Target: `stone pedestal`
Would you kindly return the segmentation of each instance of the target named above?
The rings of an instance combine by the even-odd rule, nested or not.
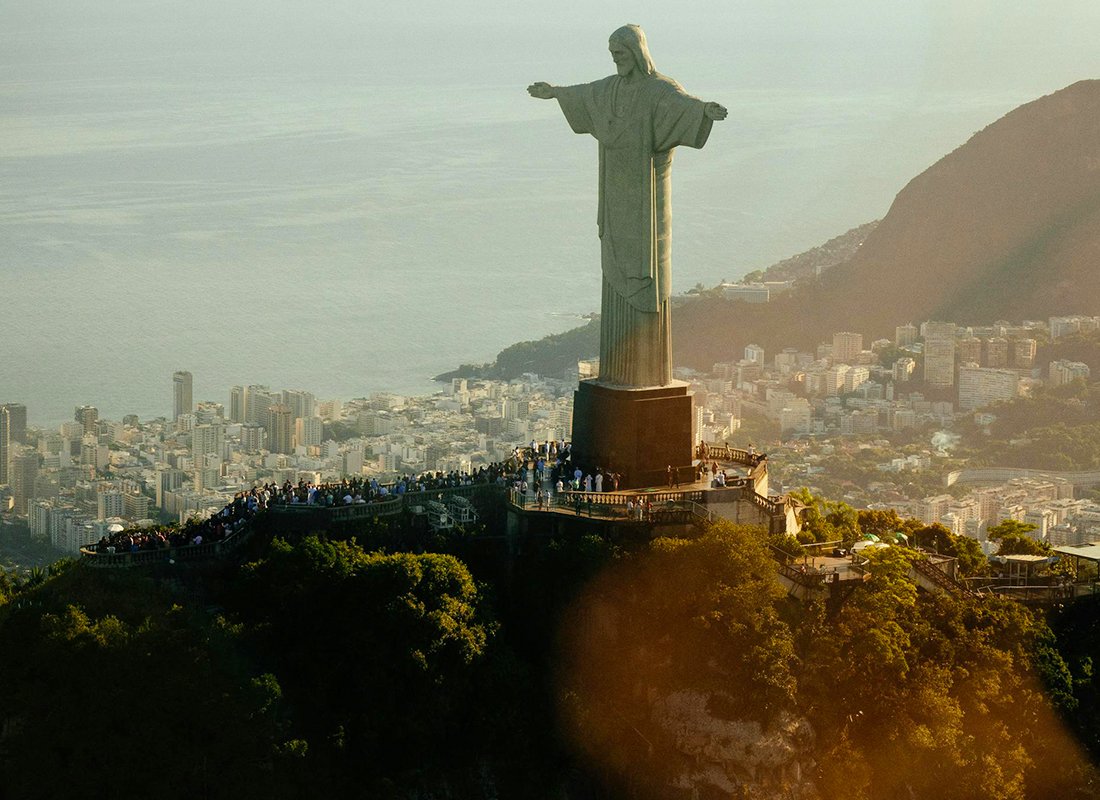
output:
[[[679,381],[660,387],[638,388],[620,388],[601,385],[597,380],[581,381],[574,397],[572,441],[573,462],[586,472],[598,468],[621,475],[620,489],[668,485],[667,466],[678,468],[682,483],[692,481],[692,420],[693,400],[686,383]]]

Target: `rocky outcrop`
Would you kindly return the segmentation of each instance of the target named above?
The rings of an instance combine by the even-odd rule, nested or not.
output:
[[[716,792],[753,800],[816,800],[819,796],[812,779],[814,733],[807,720],[783,712],[766,727],[754,720],[721,718],[712,711],[716,696],[692,689],[684,689],[655,698],[652,707],[653,723],[674,742],[676,750],[684,757],[685,767],[675,780],[674,786],[692,796],[700,792],[709,798]]]

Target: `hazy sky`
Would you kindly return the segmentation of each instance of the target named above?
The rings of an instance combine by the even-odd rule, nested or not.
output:
[[[22,344],[0,349],[0,401],[26,401],[33,421],[60,419],[74,404],[97,403],[110,415],[166,413],[173,370],[192,369],[198,396],[223,400],[234,383],[267,383],[347,397],[378,389],[425,390],[425,377],[463,362],[488,360],[505,345],[568,327],[599,304],[598,244],[595,235],[595,143],[571,134],[554,103],[529,99],[523,88],[532,81],[583,83],[611,73],[606,36],[627,21],[644,26],[658,69],[731,110],[701,153],[681,148],[674,169],[674,290],[740,276],[884,214],[903,184],[1012,108],[1078,80],[1100,76],[1100,3],[981,2],[715,2],[555,3],[196,0],[0,1],[0,299],[0,341]]]
[[[1083,0],[1064,0],[1056,4],[1026,0],[914,0],[905,4],[866,0],[668,2],[602,2],[567,0],[543,4],[496,1],[380,3],[357,0],[328,0],[324,3],[278,0],[193,0],[189,3],[136,0],[4,2],[0,3],[0,60],[6,73],[17,75],[32,64],[80,59],[93,52],[107,69],[153,57],[171,67],[207,58],[211,69],[251,61],[253,66],[290,67],[322,71],[345,63],[363,66],[362,51],[376,51],[382,73],[431,71],[444,80],[469,73],[493,72],[521,49],[532,65],[561,63],[555,52],[588,48],[591,42],[628,20],[642,24],[666,58],[675,59],[680,42],[694,41],[703,48],[718,48],[717,60],[740,78],[761,75],[737,56],[748,51],[759,58],[762,44],[772,48],[777,75],[784,80],[799,78],[812,83],[820,71],[855,69],[881,63],[888,52],[898,70],[862,74],[862,80],[943,88],[978,82],[1046,90],[1098,72],[1100,61],[1096,43],[1100,28],[1100,4]],[[800,50],[812,59],[792,58],[791,50]]]

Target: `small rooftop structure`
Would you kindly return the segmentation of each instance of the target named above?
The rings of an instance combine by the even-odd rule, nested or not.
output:
[[[1054,552],[1060,557],[1074,559],[1074,579],[1077,583],[1080,579],[1081,561],[1091,562],[1100,566],[1100,542],[1093,542],[1075,546],[1066,545],[1053,547]]]
[[[1033,579],[1041,566],[1045,566],[1053,560],[1052,556],[1016,554],[1011,555],[993,556],[990,560],[1004,565],[1005,575],[1011,580],[1026,583]]]
[[[428,501],[425,506],[429,526],[433,531],[448,530],[452,529],[455,524],[455,520],[444,503],[436,501]]]
[[[1053,549],[1057,554],[1100,563],[1100,542],[1094,542],[1075,546],[1055,546]]]
[[[448,510],[454,521],[463,526],[476,523],[478,519],[478,514],[476,509],[472,503],[465,497],[457,495],[452,495],[447,499],[446,504]]]

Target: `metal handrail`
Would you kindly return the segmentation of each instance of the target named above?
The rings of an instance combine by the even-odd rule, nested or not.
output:
[[[129,566],[176,561],[193,561],[225,554],[235,550],[250,537],[253,530],[253,518],[240,528],[224,539],[217,541],[137,550],[128,552],[102,553],[89,546],[80,547],[82,561],[96,567]]]
[[[592,502],[604,505],[625,505],[632,501],[636,503],[640,500],[648,500],[656,506],[661,503],[692,501],[696,502],[701,501],[705,494],[704,490],[695,490],[677,491],[673,490],[638,493],[632,492],[591,492],[572,490],[565,490],[557,495],[573,501],[576,497],[580,496],[583,503],[587,503],[589,497],[594,498]]]

